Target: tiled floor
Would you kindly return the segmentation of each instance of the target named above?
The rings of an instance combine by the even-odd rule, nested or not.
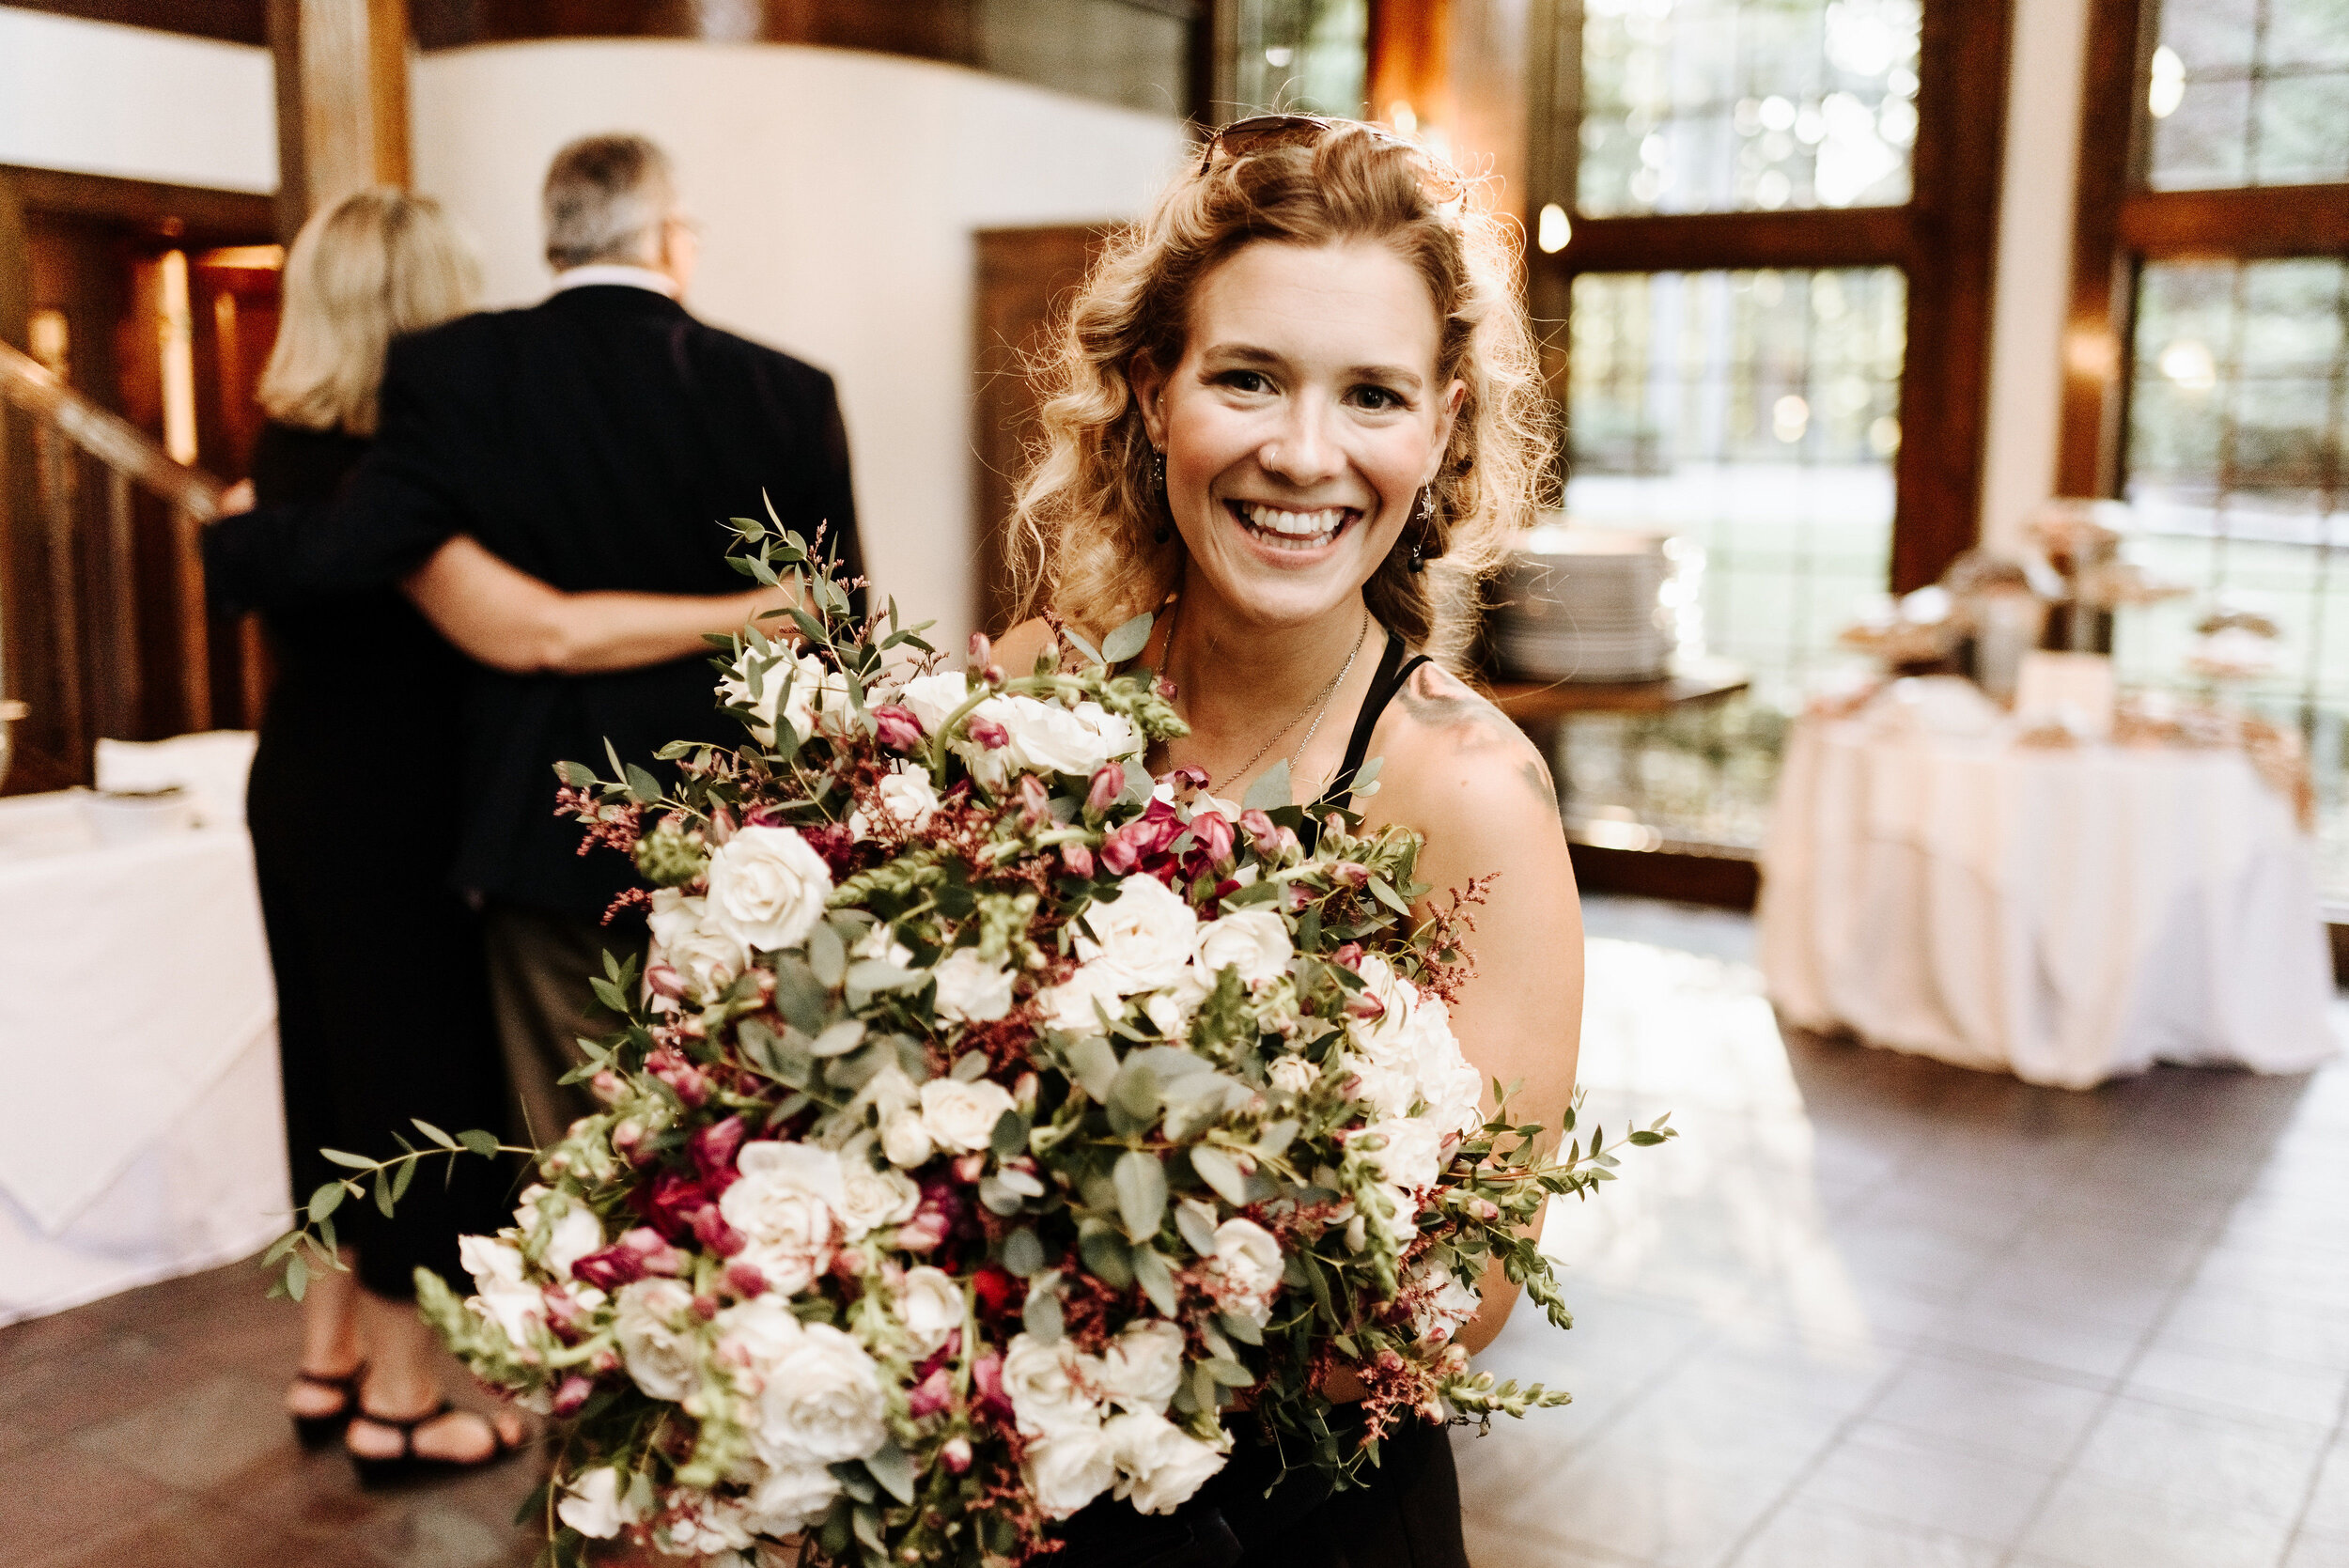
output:
[[[1496,1371],[1571,1387],[1575,1405],[1458,1438],[1471,1552],[1490,1568],[2349,1568],[2349,1066],[2297,1079],[2167,1070],[2092,1094],[2067,1094],[1857,1048],[1780,1035],[1750,969],[1750,927],[1737,917],[1595,899],[1584,1078],[1603,1124],[1672,1109],[1682,1141],[1626,1162],[1621,1184],[1550,1221],[1579,1326],[1564,1335],[1522,1313],[1485,1359]],[[294,1322],[238,1266],[0,1331],[0,1568],[521,1568],[536,1544],[508,1521],[535,1478],[522,1461],[453,1487],[381,1497],[359,1493],[335,1455],[302,1458],[276,1409]]]
[[[1626,1163],[1622,1184],[1550,1220],[1579,1327],[1562,1335],[1530,1313],[1516,1318],[1483,1364],[1572,1388],[1574,1406],[1457,1439],[1472,1555],[1484,1568],[2349,1568],[2349,1065],[2294,1079],[2170,1069],[2082,1095],[1779,1032],[1757,988],[1747,923],[1709,912],[1595,899],[1583,1079],[1604,1125],[1672,1109],[1683,1141]]]

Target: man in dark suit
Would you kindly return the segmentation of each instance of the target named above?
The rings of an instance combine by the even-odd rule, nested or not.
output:
[[[604,134],[573,142],[555,156],[545,183],[546,256],[557,273],[552,297],[533,308],[474,315],[395,343],[386,361],[379,440],[331,518],[302,525],[267,510],[215,524],[207,550],[223,575],[306,593],[397,580],[457,534],[469,535],[513,566],[567,593],[615,588],[692,596],[740,591],[747,582],[727,565],[726,517],[774,515],[811,536],[820,525],[845,576],[862,577],[846,439],[831,378],[801,362],[699,322],[678,303],[692,275],[698,240],[678,210],[668,159],[643,136]],[[709,665],[694,658],[585,676],[477,672],[469,691],[459,882],[482,901],[502,1036],[515,1087],[538,1139],[552,1139],[584,1105],[553,1081],[575,1062],[602,953],[643,944],[641,919],[603,920],[633,871],[609,850],[580,855],[580,828],[553,815],[557,762],[603,764],[607,739],[622,759],[650,765],[653,751],[675,738],[739,739],[739,727],[717,711]],[[419,772],[427,788],[446,774]]]

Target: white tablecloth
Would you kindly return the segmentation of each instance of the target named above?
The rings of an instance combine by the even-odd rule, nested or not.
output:
[[[0,1098],[0,1324],[246,1255],[285,1224],[287,1181],[274,1039],[274,1000],[246,834],[240,818],[110,846],[98,844],[77,793],[0,800],[0,1066],[10,1091]],[[194,748],[210,762],[229,746]]]
[[[1849,1029],[1867,1042],[2055,1086],[2084,1088],[2162,1061],[2303,1072],[2331,1056],[2331,972],[2307,841],[2285,803],[2235,751],[2017,750],[1999,730],[1965,738],[1864,717],[1800,722],[1791,740],[1765,858],[1759,943],[1770,997],[1790,1021],[1817,1030]]]

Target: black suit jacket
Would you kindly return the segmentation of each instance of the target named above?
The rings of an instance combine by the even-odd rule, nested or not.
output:
[[[765,515],[766,497],[784,524],[810,536],[822,523],[846,576],[862,577],[844,427],[830,376],[789,357],[699,322],[668,297],[622,285],[561,291],[536,307],[468,317],[394,344],[386,365],[378,442],[334,509],[274,507],[222,520],[207,532],[206,557],[215,602],[226,610],[281,605],[397,580],[454,534],[469,534],[514,566],[565,591],[617,589],[690,594],[730,593],[752,585],[727,565],[727,517]],[[594,919],[633,877],[623,858],[607,850],[579,856],[580,830],[552,815],[556,762],[574,759],[607,773],[606,739],[624,761],[651,764],[651,753],[674,738],[739,739],[739,726],[717,713],[710,665],[700,656],[645,669],[588,676],[509,675],[477,668],[466,692],[463,829],[455,875],[459,886],[492,898]],[[388,789],[447,789],[453,782],[440,758],[422,757]]]

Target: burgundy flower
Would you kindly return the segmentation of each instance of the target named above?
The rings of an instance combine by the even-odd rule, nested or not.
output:
[[[746,1299],[754,1298],[764,1294],[770,1287],[764,1273],[755,1265],[747,1262],[738,1261],[728,1265],[723,1274],[724,1283],[739,1296]]]
[[[583,1283],[609,1292],[646,1277],[643,1255],[625,1245],[614,1245],[576,1260],[571,1266],[572,1277]]]
[[[706,1076],[680,1052],[672,1048],[664,1047],[651,1053],[646,1063],[647,1072],[668,1085],[687,1107],[698,1107],[707,1100],[709,1086]]]
[[[948,1440],[940,1450],[940,1461],[950,1475],[960,1476],[968,1472],[973,1461],[972,1445],[966,1437],[957,1436]]]
[[[1202,852],[1208,866],[1220,866],[1233,860],[1234,835],[1231,823],[1220,812],[1206,811],[1195,815],[1190,824],[1190,830],[1198,849]]]
[[[1072,843],[1061,846],[1060,854],[1065,868],[1068,875],[1082,879],[1089,879],[1096,874],[1095,856],[1093,850],[1082,844]]]
[[[709,1251],[721,1257],[732,1257],[743,1250],[747,1244],[746,1239],[726,1221],[716,1203],[704,1205],[692,1221],[692,1233]]]
[[[559,1419],[567,1419],[577,1414],[593,1393],[595,1385],[591,1378],[572,1374],[562,1381],[552,1394],[550,1407],[552,1415]]]
[[[703,1210],[712,1207],[711,1194],[700,1180],[683,1173],[665,1171],[655,1176],[648,1187],[637,1189],[633,1205],[665,1238],[681,1242],[693,1234],[696,1219]]]
[[[1277,857],[1280,846],[1280,830],[1262,809],[1248,809],[1241,814],[1238,826],[1249,837],[1259,855],[1269,859]]]
[[[835,880],[843,880],[855,873],[858,852],[856,837],[847,825],[839,823],[826,823],[800,827],[801,835],[825,862]]]
[[[988,1315],[995,1315],[1013,1309],[1020,1300],[1023,1294],[1016,1278],[998,1265],[988,1265],[978,1270],[972,1278],[972,1286],[982,1312]]]
[[[998,750],[1008,746],[1010,738],[1009,732],[1003,724],[992,719],[974,714],[967,722],[966,727],[971,738],[986,749]]]
[[[909,1414],[917,1419],[950,1409],[954,1402],[953,1379],[946,1368],[941,1366],[913,1387],[909,1392]]]
[[[688,1151],[711,1198],[723,1195],[739,1176],[736,1160],[749,1130],[741,1116],[734,1115],[697,1129],[688,1141]]]
[[[972,1368],[972,1379],[981,1405],[1002,1420],[1008,1421],[1015,1419],[1014,1409],[1002,1386],[1002,1357],[991,1349],[975,1362]]]
[[[871,711],[877,739],[884,748],[903,753],[910,753],[920,748],[924,738],[922,727],[916,716],[909,709],[899,705],[891,704],[875,706]]]
[[[675,1277],[684,1272],[687,1263],[686,1255],[669,1244],[660,1232],[649,1227],[638,1227],[624,1234],[619,1239],[618,1246],[634,1251],[640,1257],[643,1273],[649,1276]]]

